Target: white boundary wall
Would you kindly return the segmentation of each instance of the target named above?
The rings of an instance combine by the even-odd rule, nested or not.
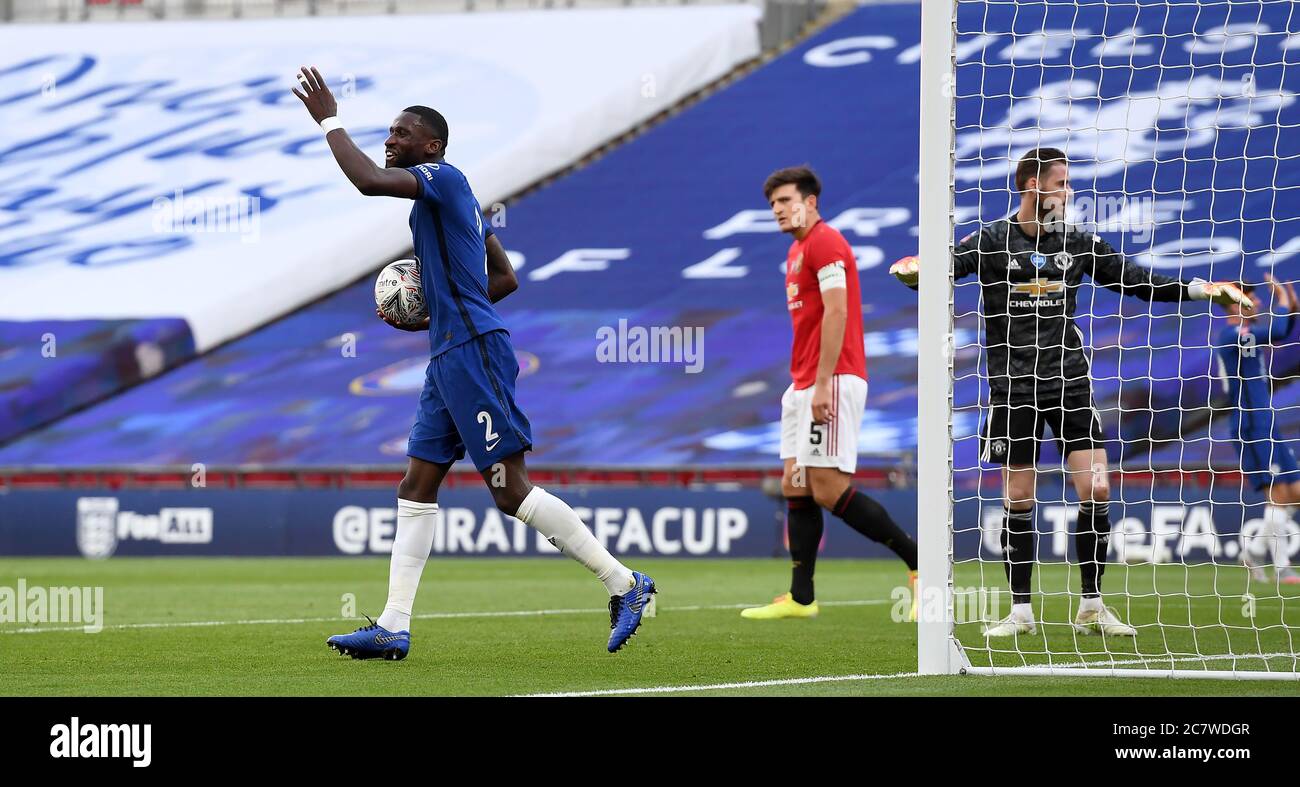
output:
[[[366,151],[380,161],[387,124],[407,104],[426,104],[441,110],[450,123],[448,160],[464,170],[485,207],[635,126],[759,53],[756,7],[723,6],[264,20],[0,26],[0,101],[7,131],[0,143],[0,320],[185,317],[201,351],[276,318],[358,277],[408,248],[407,201],[361,197],[334,164],[321,135],[289,88],[298,65],[316,64],[341,98],[340,117]],[[177,188],[208,209],[201,221],[174,207]],[[235,227],[214,219],[226,202],[235,206]],[[258,207],[238,199],[251,193],[264,195]],[[170,217],[189,220],[177,233]]]

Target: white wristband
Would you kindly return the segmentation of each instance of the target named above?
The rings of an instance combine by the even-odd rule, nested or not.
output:
[[[1207,281],[1199,278],[1194,278],[1188,285],[1188,294],[1194,300],[1207,300],[1209,296],[1206,290]]]
[[[320,126],[326,134],[334,130],[344,128],[337,116],[331,116],[320,121]]]

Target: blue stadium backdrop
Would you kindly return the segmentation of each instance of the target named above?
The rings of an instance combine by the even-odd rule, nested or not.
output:
[[[889,467],[915,448],[915,296],[887,276],[888,262],[916,250],[918,5],[863,7],[775,60],[582,169],[510,204],[494,218],[499,235],[516,257],[522,288],[501,305],[519,353],[521,403],[533,421],[537,464],[601,467],[775,467],[780,393],[788,382],[789,324],[783,301],[781,265],[788,240],[777,232],[761,196],[762,179],[775,167],[809,162],[824,178],[823,215],[855,245],[863,286],[870,394],[862,435],[865,466]],[[1277,132],[1300,126],[1300,72],[1285,69],[1290,13],[1285,3],[1259,5],[1252,48],[1191,44],[1190,34],[1238,22],[1227,5],[1150,10],[1139,5],[1017,9],[992,4],[982,11],[1027,34],[1053,25],[1119,33],[1134,26],[1163,31],[1174,45],[1123,51],[1135,68],[1100,68],[1086,47],[1027,51],[1004,36],[963,50],[962,63],[1004,65],[957,85],[959,95],[987,94],[980,117],[973,101],[958,102],[958,235],[1009,210],[1009,156],[1037,144],[1061,143],[1082,163],[1072,170],[1080,195],[1122,192],[1153,199],[1159,215],[1174,215],[1145,240],[1102,229],[1140,263],[1184,276],[1300,279],[1299,134]],[[309,466],[399,463],[426,361],[426,338],[390,330],[374,319],[370,277],[130,390],[0,446],[0,466],[174,464]],[[1218,400],[1207,339],[1222,324],[1205,310],[1155,308],[1099,290],[1081,324],[1095,349],[1096,391],[1112,452],[1127,468],[1234,466],[1225,420],[1211,417]],[[389,508],[392,492],[314,493],[293,510],[310,511],[315,531],[289,510],[290,492],[109,492],[121,510],[153,516],[167,506],[211,507],[214,537],[203,545],[117,538],[116,553],[153,550],[333,554],[339,510]],[[1243,515],[1236,488],[1135,490],[1118,520],[1132,521],[1134,547],[1228,557]],[[730,508],[745,512],[745,530],[728,540],[728,554],[771,554],[780,548],[775,502],[754,491],[601,490],[585,492],[599,506],[638,511],[648,528],[661,507]],[[84,492],[14,492],[0,498],[0,547],[4,552],[75,553]],[[613,362],[598,351],[601,337],[658,325],[703,331],[694,355],[656,363]],[[972,314],[957,322],[959,406],[978,403],[978,321]],[[1156,545],[1167,507],[1204,508],[1215,533],[1201,543]],[[976,415],[969,409],[956,418],[956,465],[975,468]],[[1300,428],[1300,387],[1289,384],[1276,392],[1287,437]],[[486,495],[456,489],[447,499],[485,528]],[[56,526],[36,532],[21,526],[42,498],[59,511]],[[1278,377],[1300,372],[1300,346],[1291,345],[1273,357]],[[910,528],[915,491],[881,495]],[[835,554],[876,554],[860,540],[829,535]],[[239,511],[282,511],[257,535]],[[1068,136],[1039,135],[1038,119],[1070,120]],[[1242,155],[1277,157],[1282,166],[1246,166]],[[181,354],[190,351],[163,326],[149,326]],[[974,292],[959,289],[958,312],[974,312]],[[974,500],[960,500],[958,517],[980,517]],[[1009,91],[1038,99],[1011,106]],[[41,369],[20,367],[18,386]],[[962,19],[963,31],[979,29],[981,18]],[[1109,100],[1100,111],[1087,95]]]

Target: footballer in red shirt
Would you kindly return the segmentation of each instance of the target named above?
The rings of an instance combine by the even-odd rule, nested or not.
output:
[[[780,229],[794,238],[786,260],[786,305],[794,325],[791,364],[792,383],[782,398],[780,454],[784,464],[782,485],[788,511],[788,538],[793,565],[790,593],[777,597],[772,604],[741,611],[750,620],[817,616],[813,582],[816,557],[823,531],[821,508],[826,508],[862,534],[893,549],[907,565],[914,592],[917,546],[879,503],[851,485],[858,454],[857,439],[866,404],[867,385],[859,278],[853,251],[841,233],[823,221],[817,211],[822,184],[808,167],[791,167],[771,174],[763,189]],[[910,619],[916,619],[914,602]]]

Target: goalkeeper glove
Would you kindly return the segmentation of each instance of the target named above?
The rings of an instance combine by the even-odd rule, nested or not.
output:
[[[1188,287],[1189,293],[1194,300],[1210,300],[1214,303],[1223,306],[1237,304],[1245,314],[1253,311],[1254,305],[1250,298],[1232,283],[1220,282],[1207,282],[1196,278]]]
[[[918,285],[919,279],[919,259],[914,256],[908,256],[897,261],[889,268],[889,273],[897,278],[901,282],[910,287],[914,287]]]

